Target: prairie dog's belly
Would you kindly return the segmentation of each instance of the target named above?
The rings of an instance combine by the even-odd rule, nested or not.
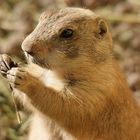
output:
[[[47,131],[47,125],[42,115],[42,118],[38,116],[41,116],[38,114],[33,114],[32,119],[31,117],[31,121],[29,136],[28,140],[49,140],[50,135],[49,134]]]
[[[38,113],[34,113],[31,120],[30,130],[28,140],[77,140],[74,138],[66,132],[60,128],[57,124],[48,118],[43,115],[44,114]]]

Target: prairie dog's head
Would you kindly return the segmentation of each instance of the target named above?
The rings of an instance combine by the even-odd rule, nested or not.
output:
[[[91,11],[86,9],[78,8],[66,8],[56,11],[47,11],[43,13],[40,17],[39,22],[37,26],[33,32],[23,41],[22,48],[25,52],[27,54],[27,58],[35,63],[36,63],[47,68],[54,69],[81,69],[89,64],[93,65],[105,61],[110,58],[112,50],[112,41],[109,29],[105,20],[101,18]]]

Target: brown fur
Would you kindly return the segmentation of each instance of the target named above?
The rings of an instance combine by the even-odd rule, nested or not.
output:
[[[22,91],[29,98],[33,113],[33,119],[29,139],[32,140],[106,140],[140,140],[140,110],[130,91],[119,67],[113,57],[112,40],[110,32],[106,23],[104,20],[92,12],[88,10],[77,8],[67,8],[56,12],[44,13],[40,19],[38,26],[35,29],[24,41],[22,45],[23,50],[33,56],[26,55],[30,64],[23,68],[14,68],[10,70],[8,78],[15,90]],[[60,33],[67,28],[73,29],[75,31],[74,36],[70,39],[66,40],[59,37]],[[31,64],[30,61],[32,61],[37,64]]]

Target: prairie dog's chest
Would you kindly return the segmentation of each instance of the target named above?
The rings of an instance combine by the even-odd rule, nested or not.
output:
[[[64,88],[66,84],[64,80],[60,79],[57,74],[53,71],[49,70],[45,71],[44,71],[43,75],[42,75],[40,80],[44,83],[46,87],[48,87],[52,88],[57,91],[62,91]]]

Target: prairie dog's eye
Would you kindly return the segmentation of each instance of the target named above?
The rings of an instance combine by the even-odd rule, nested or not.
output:
[[[73,36],[73,32],[75,32],[71,29],[66,29],[62,31],[60,35],[61,38],[63,38],[67,39],[72,37]]]

